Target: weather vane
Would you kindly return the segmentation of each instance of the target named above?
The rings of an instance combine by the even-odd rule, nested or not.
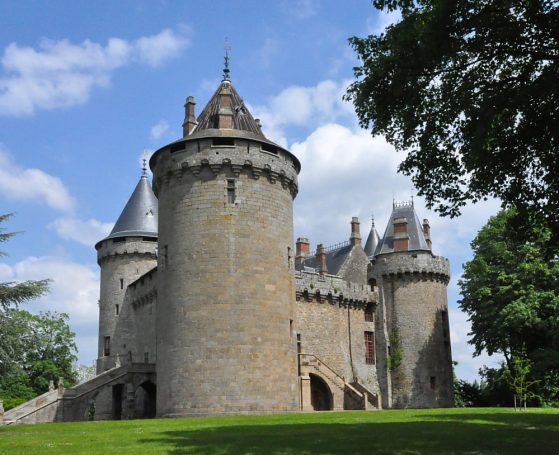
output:
[[[230,47],[228,39],[226,36],[225,41],[224,47],[225,53],[224,62],[223,79],[224,81],[228,81],[230,80],[229,59],[229,52],[231,49],[231,45]]]

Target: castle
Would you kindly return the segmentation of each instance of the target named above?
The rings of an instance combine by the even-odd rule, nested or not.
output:
[[[293,249],[293,201],[298,191],[299,160],[291,152],[267,139],[232,84],[226,67],[222,82],[197,118],[193,97],[186,98],[183,137],[157,150],[149,161],[154,183],[150,186],[145,170],[110,235],[95,245],[101,272],[97,377],[73,388],[52,390],[49,405],[22,417],[18,421],[107,419],[291,412],[295,411],[453,406],[452,365],[447,304],[448,260],[432,254],[429,221],[420,222],[412,203],[395,203],[382,239],[373,225],[363,243],[358,218],[351,220],[348,240],[328,248],[319,244],[312,253],[308,239],[299,237]]]

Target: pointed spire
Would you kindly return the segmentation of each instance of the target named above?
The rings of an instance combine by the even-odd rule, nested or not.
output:
[[[142,174],[138,183],[107,239],[132,236],[157,238],[158,234],[158,201],[151,188],[146,174]],[[144,163],[144,173],[146,170]]]
[[[371,228],[365,244],[364,250],[368,258],[371,259],[374,257],[377,248],[380,242],[380,238],[375,226],[374,214],[371,217],[372,224],[371,222]]]
[[[225,50],[224,62],[223,77],[223,81],[230,81],[229,58],[230,60],[229,53],[230,49],[231,51],[231,47],[229,44],[227,36],[225,39],[224,51]]]

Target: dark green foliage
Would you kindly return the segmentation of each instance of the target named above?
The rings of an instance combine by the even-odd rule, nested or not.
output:
[[[428,206],[445,215],[456,216],[467,201],[478,201],[490,196],[500,198],[506,206],[514,205],[523,213],[533,212],[559,235],[559,73],[559,3],[555,1],[448,0],[420,1],[376,0],[372,2],[377,9],[400,10],[402,17],[400,22],[388,27],[384,33],[363,38],[353,37],[350,42],[363,64],[354,69],[356,80],[349,88],[346,96],[353,102],[362,127],[371,128],[374,135],[381,134],[400,151],[408,152],[399,170],[411,176],[419,194],[425,196]]]
[[[550,229],[533,220],[524,223],[524,231],[520,236],[516,223],[517,215],[514,210],[506,210],[491,218],[471,244],[474,256],[472,260],[464,265],[464,272],[459,284],[462,295],[459,305],[469,316],[472,325],[471,342],[474,346],[476,355],[485,350],[488,354],[499,353],[504,355],[506,362],[505,368],[511,373],[511,384],[517,380],[518,359],[529,360],[531,372],[526,374],[525,380],[541,382],[536,388],[544,401],[556,400],[559,372],[559,259],[549,242],[551,235]],[[542,395],[543,388],[554,395]]]
[[[43,313],[35,315],[23,310],[11,309],[0,314],[0,331],[3,335],[0,339],[0,352],[2,356],[0,383],[0,398],[20,398],[28,400],[47,391],[51,380],[55,385],[61,376],[69,386],[76,382],[76,375],[73,365],[76,360],[76,346],[74,342],[74,334],[67,325],[68,315],[53,313]]]

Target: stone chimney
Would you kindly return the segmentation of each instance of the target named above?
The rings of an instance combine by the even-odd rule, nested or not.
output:
[[[317,245],[316,258],[316,262],[318,271],[321,276],[322,276],[328,273],[327,266],[326,258],[326,254],[322,243]]]
[[[310,249],[310,245],[307,238],[298,237],[296,243],[296,251],[295,262],[296,266],[301,265],[304,261],[304,259],[308,256]]]
[[[191,133],[194,128],[196,124],[195,109],[195,102],[193,96],[188,96],[184,105],[185,109],[185,118],[183,124],[183,137],[185,137]]]
[[[233,116],[232,95],[231,86],[227,83],[223,83],[220,92],[219,104],[218,119],[218,129],[233,129]]]
[[[351,229],[350,242],[352,246],[361,245],[360,224],[358,217],[352,217],[351,225]]]
[[[393,247],[394,251],[408,251],[409,247],[408,220],[404,217],[399,218],[395,218],[393,222],[394,234]]]
[[[430,235],[430,227],[429,220],[424,218],[423,223],[423,233],[427,244],[430,250],[432,249],[432,243]]]

